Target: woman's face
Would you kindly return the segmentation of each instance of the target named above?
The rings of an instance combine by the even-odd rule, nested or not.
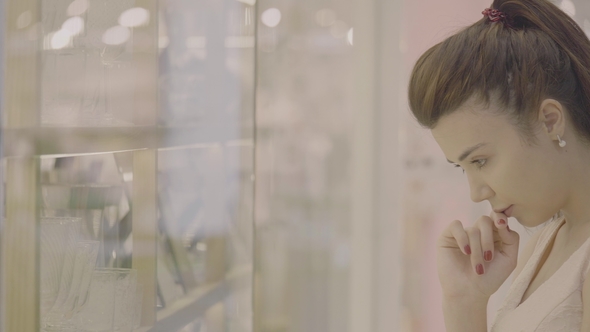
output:
[[[529,227],[537,226],[550,219],[564,205],[566,196],[563,174],[563,164],[559,164],[559,155],[555,143],[544,130],[537,134],[538,145],[530,146],[521,140],[515,127],[509,123],[506,117],[484,111],[471,103],[467,103],[458,110],[442,118],[432,132],[435,139],[445,155],[450,162],[463,168],[470,187],[471,199],[475,202],[488,201],[494,210],[503,210],[513,205],[511,215],[523,225]]]

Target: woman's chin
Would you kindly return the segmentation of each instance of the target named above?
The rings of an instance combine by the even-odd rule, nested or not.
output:
[[[521,218],[516,217],[512,217],[510,218],[514,218],[521,226],[529,228],[533,228],[539,226],[540,224],[541,223],[530,222],[532,221]]]

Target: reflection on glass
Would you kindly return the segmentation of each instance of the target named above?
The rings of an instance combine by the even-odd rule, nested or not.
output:
[[[297,0],[284,2],[258,2],[260,15],[267,15],[258,27],[257,36],[258,47],[256,130],[256,239],[257,283],[256,294],[255,329],[262,331],[304,331],[308,332],[345,331],[350,329],[349,310],[356,305],[350,301],[351,246],[353,238],[351,212],[356,203],[353,199],[355,171],[355,113],[355,71],[358,65],[354,58],[355,49],[350,46],[353,39],[351,23],[357,19],[353,9],[358,1]],[[278,10],[282,15],[278,23],[269,19],[278,16]]]
[[[45,36],[43,46],[43,73],[42,77],[43,89],[43,108],[41,120],[44,125],[108,126],[131,125],[120,116],[128,118],[133,99],[132,50],[132,27],[148,23],[150,13],[140,7],[133,10],[134,0],[99,0],[90,2],[86,0],[66,1],[43,1],[43,32]]]
[[[88,32],[83,42],[87,53],[86,57],[86,73],[85,88],[80,112],[81,118],[81,124],[94,125],[114,125],[121,122],[114,119],[114,112],[116,95],[125,90],[125,86],[116,86],[115,73],[128,69],[130,59],[126,49],[132,33],[128,28],[118,25],[118,19],[121,14],[133,6],[135,0],[103,0],[99,4],[95,2],[86,13]],[[127,88],[128,93],[133,91]]]
[[[229,2],[224,8],[212,6],[202,1],[192,1],[170,0],[160,7],[159,39],[160,55],[160,89],[161,104],[160,121],[167,125],[189,125],[214,124],[218,130],[227,131],[231,134],[240,129],[239,125],[252,125],[254,88],[254,51],[255,11],[252,5],[235,1]]]
[[[254,0],[231,1],[219,7],[203,1],[170,0],[165,2],[125,0],[47,0],[26,2],[33,10],[19,14],[17,25],[22,29],[40,24],[41,69],[36,78],[40,80],[40,111],[35,114],[43,126],[127,126],[143,116],[143,108],[134,104],[144,102],[138,92],[143,84],[155,86],[155,82],[137,82],[142,73],[139,63],[148,62],[153,73],[162,72],[163,99],[158,134],[163,133],[166,145],[178,138],[198,146],[203,138],[213,147],[193,158],[171,160],[172,166],[180,165],[186,181],[174,174],[174,167],[162,169],[161,175],[172,177],[173,186],[163,186],[157,218],[159,229],[137,231],[134,238],[132,227],[142,221],[131,221],[131,204],[138,211],[142,211],[142,196],[143,181],[133,190],[133,171],[144,166],[118,160],[106,167],[113,155],[56,158],[43,156],[40,179],[35,186],[42,194],[39,214],[42,218],[40,247],[41,279],[41,324],[45,330],[109,331],[116,330],[127,331],[139,325],[143,292],[136,284],[137,271],[117,272],[114,280],[102,267],[132,267],[132,250],[146,247],[144,239],[161,238],[164,267],[168,273],[158,274],[158,290],[169,290],[170,297],[157,299],[168,309],[174,307],[175,300],[210,284],[220,283],[235,270],[252,265],[252,193],[255,26],[257,20]],[[39,132],[54,134],[56,150],[72,147],[84,154],[85,142],[77,142],[78,135],[117,133],[92,129],[58,131],[45,128]],[[251,293],[245,292],[238,312],[233,303],[223,304],[216,318],[227,316],[236,321],[251,314]],[[148,53],[157,45],[150,34],[152,25],[160,23],[165,36],[160,60]],[[61,230],[53,230],[48,219],[77,219],[76,223],[58,223]],[[201,126],[207,131],[191,130],[178,133],[170,126]],[[139,174],[140,181],[157,179],[152,169]],[[145,253],[137,250],[135,258],[156,260],[161,257],[141,257]],[[152,272],[143,270],[140,280],[156,281],[145,276]],[[152,12],[141,5],[161,8],[161,13]],[[271,24],[279,24],[281,18],[271,14]],[[146,294],[153,297],[154,284],[149,284]],[[207,164],[193,173],[195,162]],[[144,315],[152,299],[144,298]],[[149,196],[157,191],[148,184]],[[133,160],[139,153],[129,152]],[[96,159],[89,164],[82,160]],[[216,303],[224,302],[221,296]],[[153,128],[146,128],[149,135]]]
[[[277,26],[280,23],[281,19],[281,13],[279,9],[275,8],[269,8],[262,13],[261,18],[262,23],[263,23],[267,26],[273,28]]]
[[[177,132],[171,129],[166,135],[166,142],[189,141],[198,134],[204,138],[191,145],[158,150],[158,205],[160,220],[158,259],[158,284],[161,315],[168,315],[174,307],[181,305],[183,297],[189,297],[199,289],[233,278],[237,275],[245,275],[251,271],[253,250],[252,239],[254,92],[255,27],[257,19],[253,0],[228,1],[222,6],[215,6],[203,1],[172,0],[161,3],[159,16],[160,80],[160,104],[159,123],[167,128],[194,127],[191,131]],[[234,311],[233,303],[223,303],[225,297],[216,299],[215,315],[194,321],[177,321],[166,330],[183,332],[212,331],[248,332],[252,330],[252,324],[248,324],[252,311],[252,287],[240,294],[240,310]],[[271,11],[270,24],[279,24],[280,18]],[[232,288],[229,292],[233,295],[237,290]],[[225,324],[224,320],[231,320],[232,324]]]

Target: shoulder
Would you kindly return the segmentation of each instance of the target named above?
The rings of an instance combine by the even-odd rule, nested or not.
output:
[[[589,271],[585,277],[584,282],[582,288],[582,296],[583,312],[582,327],[581,331],[590,331],[590,273]]]

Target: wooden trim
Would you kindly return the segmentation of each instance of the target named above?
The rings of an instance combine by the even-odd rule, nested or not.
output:
[[[133,151],[132,227],[133,244],[132,259],[132,267],[138,270],[138,282],[143,285],[143,296],[141,326],[151,326],[155,324],[156,320],[157,275],[156,270],[157,244],[157,213],[156,209],[157,181],[157,154],[156,150]]]
[[[38,192],[39,160],[31,157],[8,159],[6,163],[6,220],[1,233],[2,275],[5,308],[4,325],[5,331],[38,332],[40,328],[40,288],[38,218]],[[32,127],[38,125],[40,104],[40,39],[41,5],[40,0],[7,0],[3,2],[4,8],[3,46],[4,65],[3,82],[2,128]],[[31,20],[28,26],[19,28],[16,23],[22,13],[30,13]],[[6,154],[2,151],[3,159]]]
[[[1,249],[3,266],[3,277],[5,285],[6,321],[6,331],[33,332],[38,332],[40,328],[40,317],[39,298],[40,294],[39,281],[39,245],[37,209],[37,182],[39,171],[39,164],[38,159],[28,158],[8,159],[6,170],[6,221],[2,233]]]

